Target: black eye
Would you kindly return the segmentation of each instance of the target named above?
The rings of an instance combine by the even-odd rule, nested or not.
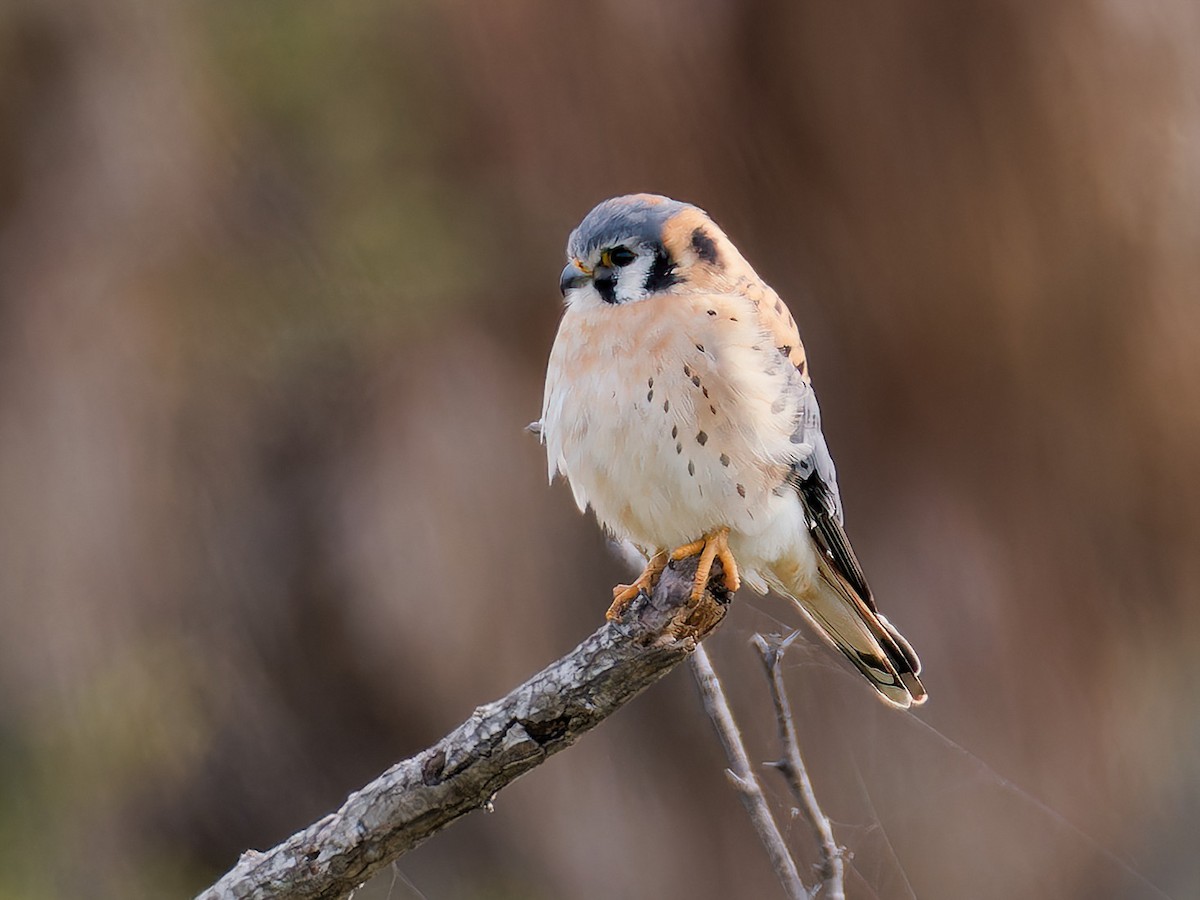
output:
[[[608,253],[612,264],[617,267],[625,267],[632,263],[637,257],[636,253],[624,246],[619,246],[614,248]]]

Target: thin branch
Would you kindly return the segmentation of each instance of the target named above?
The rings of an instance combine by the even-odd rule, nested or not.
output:
[[[691,663],[705,709],[714,725],[731,765],[726,774],[739,793],[753,825],[768,854],[779,881],[791,900],[806,900],[810,897],[799,876],[795,863],[775,822],[759,783],[752,769],[738,728],[732,714],[722,686],[703,646],[698,646],[692,656]]]
[[[686,658],[724,617],[726,599],[707,592],[697,606],[688,603],[696,560],[684,560],[665,571],[651,597],[639,596],[621,622],[605,624],[574,650],[498,701],[479,707],[462,725],[428,749],[394,766],[376,780],[349,796],[341,808],[265,852],[246,851],[233,869],[200,895],[198,900],[264,900],[268,898],[345,898],[375,873],[463,815],[477,809],[489,809],[498,790],[568,746]]]
[[[775,639],[770,642],[760,634],[755,634],[753,641],[766,670],[785,755],[775,766],[784,774],[800,811],[811,826],[821,857],[820,873],[822,881],[814,895],[821,891],[831,900],[844,900],[844,861],[842,851],[834,839],[830,821],[820,808],[800,752],[797,734],[781,671],[781,663],[784,653],[796,634],[784,640]]]

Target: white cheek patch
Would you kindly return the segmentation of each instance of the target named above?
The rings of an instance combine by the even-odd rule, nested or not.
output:
[[[567,292],[564,298],[564,303],[566,307],[578,306],[583,309],[606,305],[598,292],[592,283],[588,282],[583,286],[574,288]]]
[[[645,299],[647,295],[645,287],[656,258],[653,253],[642,251],[633,262],[623,268],[617,270],[617,279],[615,293],[618,303],[624,303]]]
[[[655,253],[642,250],[634,261],[622,268],[615,268],[616,280],[614,293],[617,303],[621,304],[639,301],[647,298],[646,284],[655,263]],[[564,299],[564,304],[568,307],[578,306],[583,309],[598,307],[609,306],[591,281],[568,291]]]

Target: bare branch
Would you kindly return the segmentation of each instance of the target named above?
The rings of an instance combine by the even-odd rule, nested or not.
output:
[[[820,808],[800,752],[798,739],[782,676],[780,665],[785,651],[795,636],[795,632],[791,637],[783,640],[775,639],[769,642],[760,633],[754,636],[753,642],[760,655],[767,674],[785,755],[775,766],[784,774],[800,811],[811,826],[821,857],[821,885],[814,894],[823,891],[830,900],[844,900],[844,864],[843,853],[835,841],[829,819]]]
[[[232,870],[200,895],[198,900],[289,898],[342,898],[388,864],[458,818],[476,809],[490,809],[495,794],[510,782],[568,746],[686,658],[725,615],[724,596],[719,600],[710,590],[694,608],[688,603],[696,560],[685,560],[664,571],[652,597],[639,596],[621,621],[604,625],[574,650],[498,701],[479,707],[463,724],[430,748],[398,764],[347,799],[340,809],[265,852],[247,851]],[[719,584],[720,569],[716,566],[713,579]]]
[[[759,783],[752,769],[738,728],[734,719],[722,686],[703,646],[698,646],[692,656],[692,668],[698,684],[704,707],[714,725],[731,765],[726,774],[739,793],[753,825],[770,858],[778,879],[791,900],[806,900],[810,897],[799,876],[795,863],[775,822]]]

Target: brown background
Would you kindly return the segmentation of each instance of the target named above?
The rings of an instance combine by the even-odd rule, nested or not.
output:
[[[1189,0],[953,3],[635,2],[178,2],[15,0],[0,8],[0,897],[158,897],[191,895],[252,846],[266,847],[325,812],[395,759],[420,749],[596,628],[621,568],[563,486],[545,487],[543,452],[521,428],[538,414],[543,369],[560,309],[556,285],[566,233],[596,200],[635,189],[664,192],[705,206],[792,306],[809,349],[854,539],[882,605],[922,653],[932,700],[914,716],[886,710],[828,649],[805,638],[789,658],[789,678],[817,787],[851,852],[851,897],[1143,898],[1200,894],[1200,712],[1195,683],[1200,634],[1200,10]],[[724,764],[683,671],[497,798],[496,812],[459,822],[361,893],[364,898],[733,898],[778,896],[766,860],[721,772]],[[784,602],[743,595],[712,647],[760,760],[778,752],[749,634],[797,624]],[[804,863],[812,861],[799,824],[790,830]]]

